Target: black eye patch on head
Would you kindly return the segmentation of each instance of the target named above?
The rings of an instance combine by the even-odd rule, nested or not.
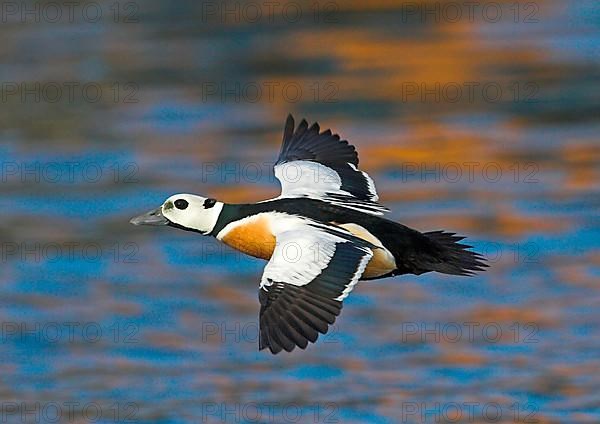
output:
[[[188,207],[188,203],[186,200],[182,199],[179,199],[175,201],[174,204],[176,208],[182,210],[187,208]]]
[[[216,203],[217,202],[216,199],[215,199],[210,198],[205,200],[203,205],[205,209],[212,208]]]

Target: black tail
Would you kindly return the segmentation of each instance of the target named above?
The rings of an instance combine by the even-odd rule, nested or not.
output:
[[[488,266],[484,257],[477,253],[469,250],[473,247],[459,242],[465,238],[448,232],[440,231],[435,231],[423,233],[405,226],[401,224],[385,220],[383,225],[370,227],[375,235],[395,257],[397,270],[378,278],[404,274],[413,274],[418,275],[432,271],[446,274],[467,276],[473,275],[478,271],[484,271]]]
[[[447,274],[468,276],[473,275],[478,271],[484,271],[488,266],[485,262],[485,258],[479,254],[469,250],[472,246],[460,243],[465,237],[458,236],[453,233],[441,231],[428,232],[422,234],[432,241],[430,256],[432,260],[427,263],[427,271],[434,271]]]

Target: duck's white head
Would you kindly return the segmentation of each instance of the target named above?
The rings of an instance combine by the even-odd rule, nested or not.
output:
[[[135,225],[169,225],[183,229],[201,232],[203,234],[207,234],[211,232],[216,224],[224,204],[213,199],[190,194],[177,194],[168,198],[160,207],[131,219],[129,222]]]

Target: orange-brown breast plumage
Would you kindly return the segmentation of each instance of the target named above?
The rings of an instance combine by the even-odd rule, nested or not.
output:
[[[248,255],[268,260],[271,258],[276,244],[276,240],[270,229],[268,219],[264,216],[258,216],[245,220],[234,226],[225,234],[220,238],[225,244]]]

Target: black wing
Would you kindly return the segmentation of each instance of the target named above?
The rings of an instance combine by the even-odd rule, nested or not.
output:
[[[359,163],[358,154],[354,146],[349,144],[347,140],[342,140],[339,135],[333,134],[329,129],[321,133],[319,123],[315,123],[309,128],[307,121],[303,119],[297,129],[295,129],[295,122],[293,117],[290,113],[287,118],[284,130],[282,145],[277,164],[298,160],[306,160],[318,162],[327,166],[344,168],[349,163],[357,167]]]
[[[319,124],[315,123],[309,126],[306,120],[302,120],[296,129],[294,119],[290,114],[286,121],[280,154],[275,166],[275,174],[282,184],[282,197],[315,197],[338,204],[363,209],[371,213],[381,213],[388,210],[377,203],[378,197],[373,180],[364,172],[358,169],[359,158],[355,148],[330,130],[321,132]],[[294,174],[301,172],[312,176],[316,173],[324,174],[316,178],[300,178],[291,180],[285,177],[286,173],[283,168],[292,161],[296,169]],[[324,169],[316,168],[314,163],[320,164]]]
[[[360,278],[368,262],[372,256],[372,252],[365,242],[353,238],[353,241],[329,242],[324,239],[320,242],[323,249],[336,249],[330,258],[323,257],[319,259],[321,270],[315,277],[304,278],[301,274],[307,266],[303,259],[285,265],[286,260],[277,248],[265,270],[266,277],[263,281],[259,290],[260,312],[260,325],[259,350],[269,348],[274,355],[282,350],[290,352],[297,346],[303,349],[311,342],[316,342],[319,333],[324,334],[328,332],[328,326],[334,323],[342,308],[342,301],[348,295]],[[278,240],[278,246],[285,245],[286,240]],[[306,258],[313,258],[313,252],[307,252]]]

